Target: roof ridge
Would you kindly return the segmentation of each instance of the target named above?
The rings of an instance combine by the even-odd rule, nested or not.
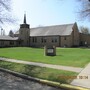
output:
[[[74,23],[70,23],[72,24],[67,24],[55,25],[46,26],[34,27],[30,29],[40,28],[49,27],[61,26],[72,25],[74,25]]]

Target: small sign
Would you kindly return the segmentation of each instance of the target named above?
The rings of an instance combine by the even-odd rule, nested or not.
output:
[[[48,49],[48,53],[53,53],[53,49]]]
[[[46,46],[44,47],[45,51],[44,49],[44,54],[47,56],[56,56],[56,47],[54,46]]]

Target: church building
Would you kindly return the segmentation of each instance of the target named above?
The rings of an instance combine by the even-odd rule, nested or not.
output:
[[[20,29],[14,34],[11,30],[9,34],[10,35],[4,36],[6,35],[1,35],[0,38],[0,47],[19,47],[17,46],[24,47],[39,47],[50,46],[63,47],[67,47],[80,46],[80,45],[82,41],[82,45],[84,45],[84,42],[88,39],[83,38],[85,39],[82,38],[82,34],[80,34],[78,28],[77,23],[70,24],[58,25],[50,26],[46,26],[34,28],[30,28],[30,26],[31,25],[27,24],[26,19],[26,14],[24,14],[24,19],[23,24],[20,25]],[[89,43],[90,42],[90,41],[86,42]]]

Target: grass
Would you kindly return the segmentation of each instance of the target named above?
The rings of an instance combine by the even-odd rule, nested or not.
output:
[[[57,52],[56,54],[58,55],[54,56],[44,56],[44,49],[39,48],[35,48],[21,47],[17,47],[15,48],[0,48],[0,57],[3,57],[16,59],[28,61],[37,62],[45,63],[50,64],[54,64],[61,65],[70,66],[79,67],[83,67],[90,62],[90,49],[76,48],[57,48]]]
[[[9,62],[4,61],[0,61],[0,67],[14,71],[24,74],[29,75],[33,77],[38,77],[36,78],[44,79],[52,81],[60,82],[61,83],[69,83],[74,79],[71,77],[77,76],[78,73],[72,72],[61,70],[52,69],[48,68],[41,67],[29,65],[20,64]]]

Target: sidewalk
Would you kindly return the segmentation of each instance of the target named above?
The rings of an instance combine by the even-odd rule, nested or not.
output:
[[[10,59],[4,58],[0,58],[1,61],[5,61],[18,63],[30,65],[33,65],[42,67],[46,67],[56,69],[69,71],[81,73],[77,76],[77,79],[74,79],[71,83],[71,85],[78,86],[86,88],[89,88],[90,90],[90,63],[84,68],[79,68],[66,66],[58,65],[47,64],[41,63],[31,62],[20,60]]]
[[[90,88],[90,62],[80,73],[77,77],[77,79],[73,80],[71,83],[71,85],[79,86],[83,87]]]
[[[11,59],[4,58],[0,58],[0,60],[5,61],[18,63],[30,65],[33,65],[42,67],[46,67],[55,69],[64,70],[68,71],[77,72],[79,73],[83,68],[72,67],[59,65],[46,64],[42,63],[31,62],[19,60]]]

